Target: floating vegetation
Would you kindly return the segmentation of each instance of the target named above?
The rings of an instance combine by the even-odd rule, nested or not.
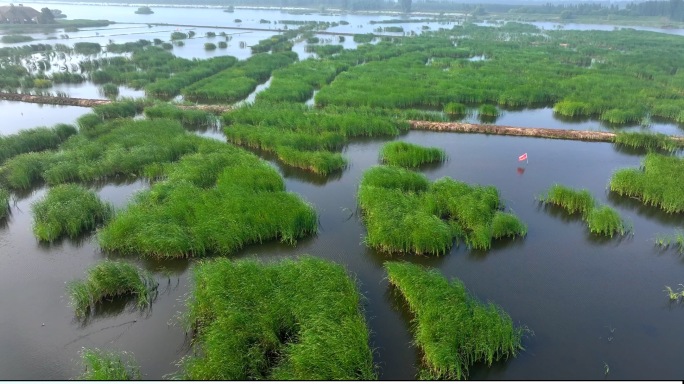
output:
[[[104,97],[112,99],[116,99],[116,98],[119,94],[119,88],[117,85],[110,83],[106,83],[108,84],[104,84],[101,88],[101,92]]]
[[[510,237],[525,236],[528,228],[514,215],[498,216],[500,205],[498,191],[493,187],[472,186],[446,177],[431,183],[421,174],[396,167],[386,166],[378,166],[369,169],[364,173],[359,189],[358,198],[359,204],[364,214],[364,221],[367,227],[365,242],[368,246],[388,252],[400,252],[420,254],[445,254],[451,247],[455,240],[464,240],[469,247],[475,249],[490,249],[492,240],[501,237]]]
[[[677,213],[684,212],[684,173],[684,159],[652,153],[648,153],[645,158],[641,169],[622,169],[615,172],[612,177],[609,184],[610,190],[618,194],[636,198],[645,204],[656,206],[668,213]]]
[[[109,220],[113,214],[113,207],[101,201],[96,193],[78,185],[68,184],[52,187],[44,198],[33,203],[32,208],[34,218],[33,233],[41,241],[51,242],[65,235],[75,238],[85,232],[93,230],[99,225]]]
[[[213,43],[205,43],[204,45],[204,49],[208,51],[212,51],[217,49],[217,45]]]
[[[614,138],[614,142],[616,145],[628,147],[636,149],[643,149],[649,151],[660,151],[672,153],[683,147],[681,143],[666,135],[658,133],[624,132],[618,132]]]
[[[488,104],[482,104],[478,109],[478,115],[482,117],[492,118],[493,117],[497,117],[501,114],[500,113],[496,107],[492,105]]]
[[[575,190],[559,184],[555,184],[547,191],[546,195],[539,198],[542,203],[556,205],[561,207],[569,214],[579,214],[586,223],[591,233],[603,236],[624,235],[628,230],[627,226],[618,213],[613,209],[607,206],[598,206],[595,200],[588,190],[584,189],[580,190]]]
[[[656,237],[655,244],[659,247],[664,249],[668,249],[670,247],[676,248],[679,254],[684,254],[684,231],[677,231],[672,235],[659,235]]]
[[[126,352],[119,353],[103,351],[96,349],[90,349],[84,348],[81,353],[81,357],[83,362],[85,372],[77,378],[80,380],[103,380],[110,381],[141,380],[140,368],[134,360],[133,356]]]
[[[5,218],[9,215],[10,211],[10,207],[9,202],[10,198],[10,194],[7,190],[0,188],[0,220],[4,219]]]
[[[522,349],[521,341],[523,329],[514,326],[510,316],[501,308],[494,303],[483,304],[469,294],[462,282],[454,278],[450,283],[437,269],[428,269],[406,262],[386,262],[384,265],[388,275],[389,282],[399,290],[415,317],[413,330],[415,342],[422,349],[424,368],[420,374],[420,379],[456,380],[467,379],[469,367],[480,361],[490,366],[493,362],[515,356],[518,351]]]
[[[448,102],[444,107],[444,113],[445,113],[451,116],[464,116],[467,112],[467,110],[466,106],[460,103],[452,102]]]
[[[430,147],[428,148],[417,145],[404,142],[393,142],[383,145],[380,151],[380,159],[382,163],[389,165],[410,168],[414,168],[427,163],[443,162],[446,158],[445,152],[438,148]]]
[[[56,148],[62,143],[77,132],[75,126],[64,124],[58,124],[51,128],[45,128],[43,127],[25,130],[13,135],[4,136],[0,136],[0,165],[8,159],[22,153],[37,152]]]
[[[197,153],[184,156],[176,163],[160,167],[155,162],[145,169],[155,178],[166,177],[164,181],[157,182],[150,190],[139,193],[131,204],[99,232],[99,243],[103,250],[161,258],[197,257],[212,254],[228,255],[248,245],[278,239],[285,243],[294,244],[300,238],[317,232],[317,217],[313,208],[296,195],[286,192],[282,179],[273,167],[264,161],[241,149],[208,139],[196,137],[199,147]]]
[[[150,273],[131,264],[125,262],[105,260],[92,267],[86,271],[86,278],[82,280],[75,280],[68,283],[66,288],[70,299],[70,303],[78,317],[84,317],[98,303],[106,299],[129,295],[135,296],[138,308],[143,309],[150,306],[155,297],[158,284]]]
[[[196,333],[196,354],[182,361],[182,380],[376,380],[367,326],[360,311],[360,294],[342,266],[309,256],[303,256],[296,260],[285,260],[274,263],[264,263],[254,260],[233,261],[223,258],[199,263],[194,269],[193,295],[189,302],[188,322]]]

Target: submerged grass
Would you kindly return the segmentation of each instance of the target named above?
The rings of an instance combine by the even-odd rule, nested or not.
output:
[[[44,199],[35,202],[32,206],[34,217],[33,233],[41,241],[51,242],[64,235],[74,238],[87,231],[95,229],[96,226],[109,220],[113,214],[113,207],[101,201],[96,193],[78,185],[69,184],[56,186],[50,189]]]
[[[622,169],[615,172],[612,177],[609,184],[610,190],[619,194],[636,198],[645,204],[656,206],[668,213],[679,213],[684,212],[684,168],[684,159],[652,153],[648,153],[645,158],[641,169]]]
[[[656,237],[655,244],[661,248],[666,249],[672,246],[676,248],[679,254],[684,254],[684,231],[677,231],[672,235],[659,235]]]
[[[250,259],[237,261],[218,259],[199,263],[194,269],[193,295],[189,302],[188,321],[195,333],[196,353],[182,362],[181,378],[189,380],[365,380],[376,379],[367,328],[360,310],[360,294],[342,266],[309,256],[304,256],[296,260],[285,260],[274,263],[265,263]]]
[[[158,284],[150,273],[126,262],[105,260],[87,270],[85,280],[75,280],[68,283],[66,288],[70,299],[70,303],[79,318],[86,316],[96,303],[119,296],[130,295],[136,296],[137,307],[141,309],[151,306]]]
[[[483,362],[490,366],[493,362],[515,356],[518,351],[522,349],[521,340],[523,329],[514,326],[510,316],[502,309],[494,303],[482,304],[470,295],[461,281],[455,279],[450,282],[435,269],[428,269],[405,262],[386,262],[384,266],[388,274],[389,282],[398,289],[406,300],[411,311],[415,315],[413,332],[415,341],[423,352],[425,369],[421,374],[421,379],[440,379],[452,380],[467,379],[469,367],[478,362]]]
[[[623,236],[629,229],[617,211],[607,206],[598,206],[594,198],[587,189],[577,190],[561,185],[555,183],[547,192],[545,196],[540,197],[540,201],[545,204],[552,204],[562,207],[568,214],[580,214],[591,233],[603,236],[611,237],[617,235]]]
[[[382,163],[395,166],[410,168],[414,168],[424,164],[439,162],[443,162],[446,157],[445,152],[439,148],[429,147],[430,148],[404,142],[392,142],[384,145],[380,151],[380,158]]]
[[[156,163],[147,168],[150,174],[167,179],[157,183],[148,191],[140,193],[129,206],[104,228],[99,233],[100,246],[107,251],[138,254],[160,258],[170,258],[200,256],[215,253],[230,254],[247,245],[275,239],[292,244],[299,238],[317,232],[317,217],[313,208],[296,195],[286,192],[282,178],[269,164],[244,150],[208,139],[202,139],[198,153],[184,156],[176,163],[160,167]]]
[[[493,238],[525,236],[527,228],[516,216],[498,211],[500,204],[498,192],[494,187],[473,186],[448,178],[443,178],[431,183],[421,174],[397,167],[389,166],[376,166],[365,172],[360,185],[358,195],[359,204],[363,212],[367,231],[365,242],[368,246],[388,252],[404,252],[420,254],[445,254],[451,247],[455,240],[463,240],[471,249],[489,249]]]
[[[140,367],[135,362],[133,356],[125,352],[119,353],[84,348],[81,353],[81,357],[84,365],[85,372],[77,378],[80,380],[102,380],[111,381],[134,380],[141,380]]]

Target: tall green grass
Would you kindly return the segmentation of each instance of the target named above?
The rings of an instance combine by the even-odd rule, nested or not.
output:
[[[428,269],[406,262],[385,262],[385,266],[390,284],[397,288],[404,298],[415,317],[413,330],[415,342],[422,349],[424,369],[421,373],[421,379],[456,380],[467,379],[469,369],[474,363],[483,362],[490,366],[496,361],[513,357],[522,349],[521,340],[523,329],[514,326],[511,317],[501,308],[494,303],[483,304],[468,293],[462,282],[455,278],[450,282],[435,269]]]
[[[160,104],[162,103],[145,108],[144,112],[146,117],[152,119],[162,118],[178,120],[185,127],[197,129],[215,125],[216,123],[216,117],[210,113],[205,111],[194,109],[182,109],[170,104]]]
[[[99,232],[99,243],[104,250],[162,258],[190,257],[211,254],[231,254],[247,245],[277,239],[293,245],[299,238],[316,232],[317,220],[315,210],[295,195],[285,192],[283,181],[272,166],[243,150],[204,138],[198,153],[184,156],[179,162],[157,169],[152,173],[159,178],[161,172],[166,173],[166,180],[157,183],[149,190],[138,195],[125,211],[119,213],[113,221]]]
[[[598,206],[594,198],[587,189],[577,190],[561,185],[555,184],[547,191],[545,196],[540,197],[540,201],[546,204],[552,204],[562,207],[568,214],[579,214],[585,222],[590,232],[602,236],[611,237],[615,235],[623,235],[628,231],[628,227],[617,211],[607,206]]]
[[[413,168],[429,163],[441,162],[446,159],[446,155],[444,151],[438,148],[432,147],[428,148],[417,145],[404,142],[393,142],[383,145],[380,151],[380,159],[382,163],[395,166]]]
[[[676,152],[682,145],[670,137],[666,135],[658,133],[624,132],[618,132],[614,139],[614,143],[617,145],[629,147],[637,149],[644,149],[650,151]]]
[[[8,216],[10,209],[9,201],[10,199],[10,193],[6,190],[2,188],[0,188],[0,220],[1,220]]]
[[[84,348],[81,353],[81,357],[83,362],[85,372],[78,377],[79,380],[103,380],[110,381],[141,380],[140,370],[139,366],[135,363],[133,356],[125,352],[119,353]]]
[[[494,187],[473,186],[448,178],[443,178],[431,183],[421,174],[397,167],[389,166],[379,166],[371,168],[364,173],[359,188],[358,199],[367,229],[367,235],[364,241],[368,246],[388,252],[401,252],[421,254],[446,254],[455,241],[465,241],[468,247],[475,249],[489,249],[493,238],[525,236],[527,228],[516,216],[498,211],[500,204],[498,192]]]
[[[74,280],[67,283],[66,289],[70,299],[70,303],[78,317],[84,317],[93,309],[96,304],[106,299],[110,299],[121,296],[131,295],[135,296],[138,308],[142,309],[150,306],[155,297],[158,284],[150,273],[126,262],[105,260],[87,270],[85,280]]]
[[[672,235],[658,235],[655,240],[655,244],[660,247],[666,249],[671,246],[675,247],[680,254],[684,254],[684,231],[679,230]]]
[[[33,233],[41,241],[51,242],[65,235],[74,238],[87,231],[95,229],[97,225],[104,223],[113,216],[113,207],[101,201],[96,193],[78,185],[68,184],[53,187],[49,190],[44,198],[33,203],[32,208],[34,218]]]
[[[43,127],[25,130],[13,135],[4,136],[0,136],[0,165],[8,159],[19,154],[31,152],[38,152],[50,149],[55,149],[63,142],[78,132],[74,126],[65,124],[58,124],[51,128],[47,128]]]
[[[368,331],[360,307],[360,294],[342,266],[309,256],[303,256],[296,260],[284,260],[273,263],[264,263],[251,259],[236,261],[223,259],[201,262],[194,268],[193,294],[189,302],[188,321],[195,333],[196,348],[194,354],[182,362],[182,380],[376,380]]]
[[[650,153],[644,158],[642,169],[622,169],[615,172],[609,183],[610,190],[621,195],[633,197],[648,205],[656,206],[668,213],[677,213],[684,212],[684,166],[684,159]]]

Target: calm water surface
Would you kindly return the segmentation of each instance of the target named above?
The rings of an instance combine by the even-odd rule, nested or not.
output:
[[[294,247],[275,243],[248,247],[230,258],[255,257],[274,260],[307,253],[343,264],[358,279],[381,379],[414,379],[419,357],[411,343],[410,318],[403,304],[389,289],[381,263],[399,258],[439,269],[446,277],[461,279],[475,297],[499,303],[516,323],[533,331],[522,340],[525,348],[516,358],[489,367],[477,366],[471,370],[471,379],[515,380],[552,379],[604,379],[605,363],[610,367],[609,379],[682,379],[684,370],[679,357],[684,347],[684,336],[679,330],[684,320],[684,305],[670,303],[662,289],[682,283],[683,259],[672,250],[662,252],[652,245],[657,234],[670,234],[684,226],[684,215],[667,215],[629,199],[609,195],[605,186],[615,169],[639,166],[644,156],[618,151],[611,144],[450,133],[412,132],[398,139],[418,144],[441,147],[448,153],[448,162],[421,170],[431,179],[447,176],[467,182],[497,186],[506,207],[528,224],[528,235],[524,239],[496,242],[492,250],[478,253],[459,246],[443,257],[402,256],[382,254],[362,245],[365,229],[358,214],[356,193],[363,171],[376,164],[382,140],[355,141],[344,150],[350,166],[342,173],[324,179],[281,165],[265,156],[285,178],[287,189],[299,194],[316,208],[320,218],[319,233]],[[101,252],[93,235],[48,245],[38,243],[32,233],[31,204],[45,194],[45,187],[13,198],[10,218],[0,224],[0,362],[0,379],[71,379],[81,373],[79,352],[83,347],[132,352],[141,366],[144,379],[160,379],[176,371],[175,363],[189,352],[189,341],[178,319],[190,288],[192,261],[155,262],[131,257],[124,258],[153,271],[160,284],[160,293],[150,311],[140,312],[123,299],[99,307],[94,316],[84,321],[76,320],[65,296],[65,282],[83,276],[85,269],[110,256]],[[541,207],[534,198],[555,183],[588,190],[602,203],[615,208],[633,226],[633,235],[620,239],[605,240],[590,235],[582,222],[557,210]],[[56,107],[0,101],[1,135],[39,126],[69,123],[90,110],[76,107]],[[568,123],[555,121],[549,109],[507,112],[496,123],[508,125],[564,128]],[[104,199],[123,208],[136,191],[149,187],[144,181],[120,180],[92,187]],[[187,24],[209,11],[230,21],[240,16],[213,10],[168,9],[155,7],[155,17],[180,19],[187,13]],[[256,11],[243,19],[321,19],[314,15],[288,15],[273,11]],[[148,16],[133,15],[134,7],[107,7],[107,18],[131,22]],[[58,5],[70,17],[93,17],[86,14],[100,8]],[[365,16],[329,16],[334,19],[359,17],[347,27],[356,27]],[[208,130],[203,135],[221,140],[220,131]],[[530,162],[520,163],[516,157],[527,151]],[[676,126],[663,127],[679,134]],[[205,39],[192,39],[202,45]]]

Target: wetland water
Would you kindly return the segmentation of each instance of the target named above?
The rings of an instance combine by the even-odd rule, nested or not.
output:
[[[256,257],[270,260],[307,253],[343,264],[356,279],[365,298],[364,307],[381,379],[414,379],[420,357],[411,343],[409,316],[389,289],[381,263],[387,260],[404,259],[438,268],[447,278],[459,277],[474,296],[501,304],[516,324],[527,326],[533,333],[523,339],[524,350],[516,358],[488,367],[474,366],[470,379],[515,380],[552,379],[604,379],[605,363],[610,369],[609,379],[680,379],[684,374],[680,359],[684,336],[679,330],[684,320],[684,305],[670,303],[663,289],[683,282],[684,263],[674,250],[661,251],[653,246],[657,234],[671,234],[684,225],[684,215],[667,215],[632,200],[615,197],[605,189],[610,177],[618,168],[639,166],[644,156],[619,151],[611,144],[542,139],[415,131],[398,138],[416,144],[440,147],[447,152],[448,162],[422,170],[431,179],[447,176],[467,182],[497,186],[506,205],[529,226],[525,239],[496,242],[489,252],[474,252],[458,246],[442,257],[391,256],[368,249],[362,243],[365,230],[356,207],[356,192],[363,171],[376,164],[382,140],[354,141],[344,150],[350,166],[342,173],[325,179],[273,163],[285,179],[286,187],[314,205],[320,220],[318,235],[301,240],[296,247],[273,243],[248,247],[230,258]],[[38,243],[31,232],[31,204],[46,193],[43,188],[11,201],[11,217],[0,224],[0,364],[0,379],[71,379],[80,373],[79,351],[84,347],[133,352],[145,379],[160,379],[177,370],[175,363],[189,351],[188,340],[177,316],[184,311],[194,260],[156,262],[126,257],[154,273],[160,284],[160,294],[150,310],[142,313],[121,299],[105,304],[87,322],[76,321],[65,294],[65,282],[82,277],[85,270],[104,258],[118,256],[101,253],[92,235],[76,241],[65,240],[49,246]],[[542,208],[534,198],[555,183],[588,190],[601,202],[615,208],[633,227],[633,236],[605,241],[590,235],[583,222],[555,210]],[[41,125],[72,122],[88,109],[1,102],[2,135]],[[146,182],[123,180],[93,187],[103,199],[123,208],[135,191],[148,187]],[[548,122],[531,112],[520,111],[520,120],[533,127],[546,127]],[[74,6],[51,4],[71,17],[85,17],[69,10]],[[217,10],[202,10],[233,19],[239,14],[224,14]],[[516,157],[527,151],[530,162],[518,162]],[[132,19],[134,8],[123,7]],[[514,125],[503,117],[496,123]],[[187,9],[174,9],[181,16]],[[319,17],[302,15],[305,20]],[[277,15],[283,19],[296,15]]]

